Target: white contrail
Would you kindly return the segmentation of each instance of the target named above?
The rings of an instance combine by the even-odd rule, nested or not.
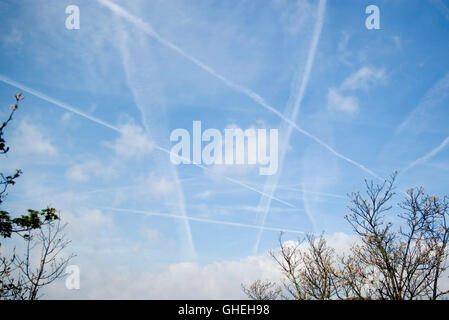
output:
[[[255,192],[263,196],[268,197],[270,198],[270,195],[251,186],[245,183],[235,179],[223,175],[219,175],[222,177],[232,183],[235,184],[239,185],[247,189]],[[272,195],[272,199],[277,201],[278,202],[293,208],[295,208],[296,207],[292,204],[288,202],[273,196]],[[209,168],[199,164],[193,164],[196,166],[206,171],[208,171],[212,173],[212,174],[216,174],[213,170]],[[170,151],[164,148],[158,147],[160,146],[155,146],[155,148],[169,155],[172,153]],[[179,155],[177,155],[178,158],[185,161],[190,161],[190,159],[186,159]]]
[[[310,77],[318,44],[320,39],[324,19],[326,4],[326,0],[320,0],[318,7],[318,12],[311,43],[306,62],[305,67],[299,88],[299,92],[297,89],[297,80],[295,79],[291,89],[292,93],[288,104],[293,103],[293,110],[289,117],[289,106],[287,106],[284,118],[292,119],[292,123],[296,123],[296,122],[304,96]],[[259,203],[259,208],[263,210],[262,219],[259,232],[257,236],[254,248],[254,254],[258,254],[259,247],[267,217],[271,206],[271,199],[275,194],[280,177],[282,173],[285,158],[292,132],[293,125],[289,123],[286,131],[286,136],[282,138],[282,144],[280,149],[279,166],[278,171],[275,175],[268,178],[263,191],[271,196],[267,197],[262,196]]]
[[[163,45],[176,52],[202,69],[224,83],[229,87],[244,94],[258,104],[276,115],[299,132],[318,143],[339,158],[352,164],[376,178],[382,180],[382,178],[361,164],[341,154],[321,140],[303,129],[272,106],[267,103],[260,95],[249,89],[233,82],[228,79],[186,52],[179,47],[164,38],[157,33],[150,24],[133,15],[120,6],[108,0],[97,0],[100,4],[106,7],[114,13],[131,23],[156,40]]]
[[[177,215],[165,213],[144,211],[143,210],[123,209],[119,208],[103,207],[93,207],[94,209],[115,211],[120,212],[125,212],[141,214],[151,216],[156,216],[177,219],[186,219],[199,222],[231,226],[236,227],[240,227],[256,229],[260,229],[260,226],[256,225],[247,224],[216,220],[210,219],[193,217]],[[301,231],[290,229],[279,228],[273,227],[264,227],[264,231],[265,230],[280,232],[285,232],[301,234],[307,234]]]
[[[95,117],[87,114],[81,111],[74,107],[55,99],[48,96],[36,90],[30,88],[22,84],[12,80],[0,74],[0,80],[10,85],[18,88],[35,96],[51,103],[63,109],[67,110],[71,112],[115,131],[119,133],[123,134],[123,131],[119,128]],[[244,183],[229,177],[223,175],[219,175],[230,182],[241,186],[247,189],[255,192],[261,195],[269,196],[263,192]],[[276,197],[273,197],[273,201],[274,200],[290,207],[296,207],[290,203],[280,199]],[[154,148],[169,155],[172,153],[170,151],[157,145],[154,145]],[[209,168],[202,165],[191,163],[194,165],[204,170],[212,172],[213,174],[217,174],[213,170]],[[182,160],[191,160],[189,159],[185,159],[181,156],[178,155],[176,156]]]
[[[116,131],[121,132],[118,128],[93,116],[81,111],[70,105],[48,96],[38,91],[28,87],[9,78],[5,76],[0,74],[0,81],[3,81],[5,83],[18,88],[31,94],[41,99],[51,103],[73,113],[83,117],[96,123]]]
[[[135,104],[140,111],[143,125],[148,136],[150,136],[150,126],[148,123],[147,113],[145,107],[144,100],[141,99],[142,89],[147,92],[149,87],[135,86],[136,78],[135,69],[131,63],[134,61],[130,57],[130,52],[126,43],[123,42],[129,37],[121,35],[123,31],[119,31],[118,38],[119,48],[122,58],[123,65],[126,75],[128,85],[133,95]],[[178,204],[177,210],[179,210],[182,216],[187,217],[187,213],[183,188],[180,182],[177,170],[173,164],[169,163],[169,168],[172,179],[174,183]],[[197,255],[195,246],[189,221],[188,219],[183,219],[183,231],[181,231],[186,238],[185,245],[189,256],[196,259]],[[141,72],[140,67],[138,72]],[[144,81],[146,84],[148,81]]]
[[[449,136],[448,136],[435,148],[425,155],[419,158],[411,163],[404,169],[400,172],[401,176],[404,173],[417,165],[422,164],[426,162],[436,155],[446,147],[449,143]]]

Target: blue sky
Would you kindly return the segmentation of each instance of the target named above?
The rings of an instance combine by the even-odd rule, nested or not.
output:
[[[11,191],[5,206],[12,210],[55,206],[69,223],[67,231],[77,256],[73,262],[81,267],[81,291],[67,291],[61,282],[48,292],[47,297],[240,298],[240,282],[271,273],[271,264],[263,255],[277,244],[278,230],[325,233],[338,242],[351,236],[351,228],[343,219],[349,203],[347,194],[363,188],[363,179],[385,178],[395,170],[399,170],[398,191],[422,184],[429,193],[447,194],[449,147],[449,58],[449,2],[445,0],[347,1],[276,0],[270,1],[108,1],[0,1],[0,87],[1,115],[5,117],[15,92],[23,91],[25,98],[7,132],[12,149],[2,163],[4,173],[20,167],[25,173]],[[279,128],[281,161],[276,176],[260,176],[256,167],[245,165],[211,166],[205,169],[189,165],[173,166],[162,149],[171,149],[170,132],[178,127],[192,131],[192,121],[201,119],[203,128]],[[365,8],[372,3],[380,8],[380,30],[367,30]],[[80,10],[80,30],[68,30],[65,26],[67,5],[77,5]],[[299,233],[288,232],[286,238],[295,239]]]

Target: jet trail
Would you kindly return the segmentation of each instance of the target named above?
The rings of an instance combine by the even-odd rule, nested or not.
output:
[[[28,87],[13,80],[12,80],[5,76],[0,74],[0,80],[9,85],[16,87],[33,95],[52,104],[53,104],[73,113],[113,130],[118,132],[122,132],[118,128],[99,119],[93,116],[83,112],[77,109],[76,108],[58,100],[48,96],[38,91]]]
[[[147,102],[146,95],[149,89],[148,85],[145,86],[144,83],[150,83],[144,79],[140,79],[139,76],[142,76],[140,64],[137,59],[132,58],[131,56],[134,51],[132,51],[127,44],[128,35],[121,31],[118,35],[118,42],[128,86],[132,93],[134,100],[136,106],[140,112],[143,125],[148,136],[150,136],[150,132],[155,130],[157,126],[148,122],[149,121],[146,108],[150,108],[154,107]],[[169,169],[168,170],[174,183],[178,205],[177,210],[180,212],[182,216],[187,216],[183,187],[180,181],[176,166],[168,162]],[[197,258],[197,254],[189,221],[186,219],[182,221],[182,227],[181,236],[185,237],[185,241],[183,243],[190,257]]]
[[[166,47],[176,52],[199,67],[203,70],[221,81],[229,87],[247,96],[258,104],[276,115],[281,119],[292,126],[296,130],[319,144],[339,158],[350,163],[378,179],[383,180],[382,178],[361,164],[341,154],[321,140],[317,137],[304,130],[291,120],[287,118],[275,108],[267,103],[262,97],[253,91],[243,86],[237,84],[233,82],[217,72],[213,69],[194,57],[187,53],[179,47],[164,38],[157,33],[150,24],[133,15],[120,6],[109,0],[98,0],[99,3],[134,25]]]
[[[151,212],[140,210],[126,209],[107,207],[94,207],[94,209],[104,210],[108,210],[120,212],[127,212],[141,214],[151,216],[156,216],[168,218],[179,219],[186,219],[199,222],[215,224],[232,226],[236,227],[240,227],[256,229],[260,229],[260,226],[256,225],[247,224],[216,220],[212,219],[201,218],[177,215],[155,212]],[[271,227],[264,227],[264,230],[280,232],[285,232],[301,234],[305,234],[305,232],[300,231],[291,229],[287,229]]]
[[[282,118],[290,118],[294,121],[288,124],[288,128],[285,130],[284,126],[281,126],[284,133],[286,130],[286,137],[282,139],[280,162],[278,171],[275,175],[268,178],[265,186],[263,190],[271,196],[267,198],[262,196],[259,203],[259,208],[263,212],[262,216],[261,227],[257,236],[254,248],[254,254],[258,254],[259,247],[267,217],[271,206],[271,199],[274,195],[276,191],[280,177],[282,173],[285,157],[292,132],[293,126],[292,124],[296,122],[304,96],[310,77],[318,44],[320,39],[323,23],[326,5],[326,0],[320,0],[318,7],[318,12],[311,43],[306,62],[304,73],[299,86],[299,90],[297,92],[297,81],[295,78],[292,88],[292,93],[289,99],[289,103],[293,102],[293,110],[289,116],[289,105],[287,105],[285,116],[282,114]]]
[[[294,205],[290,203],[273,196],[274,197],[270,197],[270,195],[255,188],[254,188],[247,184],[229,177],[225,176],[220,176],[222,177],[230,182],[241,186],[247,189],[255,192],[263,196],[270,198],[290,207],[295,208],[295,206]],[[205,166],[198,164],[194,164],[192,161],[192,164],[204,170],[214,173],[215,172],[211,169]],[[169,155],[172,153],[168,150],[164,148],[158,147],[160,146],[155,146],[155,148]],[[178,158],[186,161],[191,159],[189,159],[183,158],[182,156],[178,155],[177,156]]]
[[[122,130],[119,128],[95,117],[85,113],[72,106],[53,98],[46,95],[38,91],[28,87],[22,84],[12,80],[0,74],[0,80],[10,85],[18,88],[35,96],[53,104],[61,108],[71,112],[94,122],[117,132],[123,134]],[[225,176],[221,176],[230,182],[238,185],[262,195],[269,196],[263,192],[244,183],[229,177]],[[274,200],[290,207],[296,207],[290,203],[280,199],[276,197],[272,197]],[[169,155],[172,152],[155,144],[154,148],[163,152]],[[194,165],[205,170],[213,171],[209,168],[202,165],[191,163]],[[178,158],[186,160],[188,159],[185,159],[178,155]]]

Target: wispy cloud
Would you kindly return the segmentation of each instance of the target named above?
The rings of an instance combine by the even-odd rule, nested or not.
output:
[[[345,93],[348,91],[353,91],[361,89],[365,90],[374,85],[384,80],[386,76],[384,68],[377,69],[364,66],[345,79],[338,88],[330,88],[328,92],[328,109],[332,111],[339,111],[351,114],[356,114],[359,110],[359,99],[354,95],[349,95]]]
[[[175,187],[174,183],[170,181],[165,177],[160,177],[150,176],[149,180],[150,178],[151,191],[155,194],[159,196],[166,196],[171,194],[175,191]]]
[[[341,111],[346,112],[352,114],[359,112],[359,102],[357,96],[344,96],[338,89],[330,88],[328,94],[328,109],[334,111]]]
[[[341,90],[349,90],[366,89],[375,84],[385,79],[386,74],[385,73],[385,69],[381,68],[380,69],[372,68],[364,66],[352,74],[346,79],[343,82],[340,87]]]
[[[18,128],[13,137],[13,143],[20,154],[40,154],[42,155],[53,156],[57,154],[57,149],[52,143],[45,133],[43,132],[41,127],[34,124],[29,120],[22,120],[19,124]]]
[[[132,157],[142,157],[146,155],[151,154],[154,149],[154,142],[150,140],[145,132],[138,126],[130,124],[126,124],[119,127],[121,133],[119,137],[112,143],[106,143],[106,145],[114,149],[116,155],[127,158]]]
[[[118,176],[118,173],[114,167],[106,165],[97,160],[86,160],[81,163],[73,165],[67,170],[65,175],[68,180],[73,182],[84,183],[88,181],[92,178],[100,178],[105,180],[109,180],[114,178]]]

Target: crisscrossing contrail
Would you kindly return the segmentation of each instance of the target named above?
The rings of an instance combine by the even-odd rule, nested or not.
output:
[[[325,148],[330,152],[339,158],[350,163],[378,179],[383,180],[383,179],[372,171],[361,164],[340,153],[320,139],[300,127],[294,122],[286,117],[275,108],[266,102],[260,95],[245,87],[237,84],[217,72],[212,68],[186,52],[178,46],[167,40],[157,33],[150,24],[129,12],[122,7],[109,0],[98,0],[99,3],[134,25],[166,47],[176,52],[222,82],[229,87],[247,96],[259,105],[273,113],[290,125],[297,131],[311,139]]]
[[[291,118],[294,123],[297,119],[309,80],[317,48],[321,34],[326,6],[326,0],[320,0],[318,6],[318,12],[313,33],[310,47],[307,58],[303,75],[301,81],[295,77],[293,81],[292,90],[285,113],[285,117]],[[275,175],[268,178],[264,187],[264,192],[268,193],[271,197],[261,197],[258,208],[262,211],[262,220],[260,224],[260,228],[257,236],[254,248],[254,254],[258,253],[259,248],[266,221],[271,205],[271,198],[276,192],[280,176],[281,176],[288,145],[291,137],[293,127],[289,122],[288,124],[284,123],[286,125],[281,125],[282,131],[286,133],[280,148],[279,167],[278,171]],[[290,105],[294,106],[292,112],[290,113]]]
[[[123,134],[123,131],[118,127],[108,123],[98,118],[88,114],[68,104],[51,97],[31,88],[0,74],[0,81],[1,81],[10,85],[16,87],[37,97],[53,104],[61,108],[71,112],[80,116],[117,132]],[[243,187],[249,190],[265,196],[269,197],[269,195],[245,183],[235,179],[228,177],[224,175],[221,175],[223,178],[232,183]],[[294,208],[294,205],[288,202],[276,197],[272,197],[272,199],[287,206]],[[170,155],[171,151],[154,144],[154,148],[167,154]],[[211,169],[202,165],[192,163],[196,166],[210,172],[214,173],[215,172]],[[177,155],[180,159],[187,160],[181,156]]]

